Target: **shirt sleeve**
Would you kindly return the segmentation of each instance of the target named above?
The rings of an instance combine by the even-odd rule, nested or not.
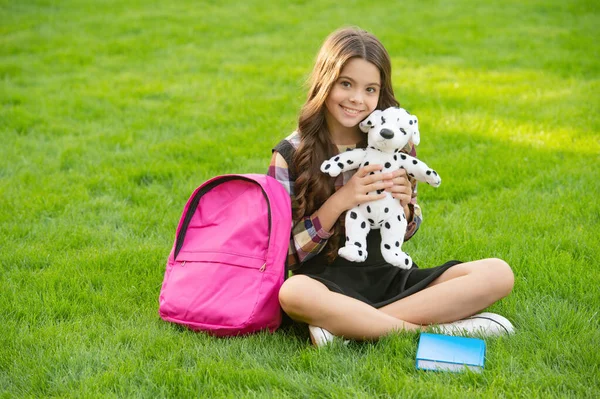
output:
[[[322,251],[331,235],[331,233],[323,229],[318,217],[307,216],[299,220],[293,220],[291,238],[288,252],[287,265],[290,270],[294,270],[298,269],[300,263],[304,262],[316,255]],[[294,194],[294,181],[291,180],[288,165],[283,156],[274,150],[267,174],[280,182],[286,189],[291,198],[292,210],[294,211],[297,207]]]

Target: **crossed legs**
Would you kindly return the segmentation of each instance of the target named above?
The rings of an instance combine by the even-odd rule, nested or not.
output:
[[[333,334],[351,339],[376,339],[397,330],[420,330],[423,326],[455,321],[474,314],[509,294],[514,284],[514,277],[509,265],[500,259],[490,258],[456,265],[447,270],[423,290],[379,309],[352,298],[331,291],[323,284],[307,276],[295,275],[286,280],[280,290],[279,299],[283,310],[294,320],[325,328]]]

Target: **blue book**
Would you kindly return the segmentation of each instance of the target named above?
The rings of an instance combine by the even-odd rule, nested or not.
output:
[[[484,365],[486,348],[486,344],[484,340],[477,338],[461,337],[444,335],[427,333],[421,333],[416,358],[416,365],[417,369],[430,370],[443,370],[456,372],[465,371],[467,368],[476,372],[482,372]]]

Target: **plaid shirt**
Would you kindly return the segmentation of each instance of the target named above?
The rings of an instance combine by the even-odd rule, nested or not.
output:
[[[321,252],[332,233],[322,228],[318,217],[306,216],[299,220],[293,220],[291,239],[288,253],[287,264],[291,271],[299,268],[301,263],[306,261]],[[286,189],[291,196],[293,210],[297,209],[297,204],[294,193],[294,182],[290,175],[288,164],[282,155],[274,150],[267,174],[280,182]],[[412,199],[409,205],[413,212],[412,220],[408,224],[405,236],[405,241],[412,237],[418,229],[422,221],[422,215],[420,207],[416,204],[417,190],[417,182],[411,179],[413,188]],[[343,186],[352,177],[356,170],[348,170],[336,177],[335,184],[336,190]],[[296,149],[299,147],[300,139],[298,132],[294,132],[285,139]],[[409,144],[402,150],[412,156],[417,156],[414,147]],[[337,146],[339,152],[343,152],[348,149],[355,148],[355,144],[348,146]]]

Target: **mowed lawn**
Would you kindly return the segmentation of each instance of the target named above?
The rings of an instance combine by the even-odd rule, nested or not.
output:
[[[419,1],[385,2],[357,1],[60,1],[0,0],[0,386],[0,397],[163,397],[234,398],[541,397],[600,397],[600,256],[600,115],[600,5],[595,1]],[[184,203],[195,188],[213,175],[229,173],[265,173],[273,145],[292,131],[305,96],[305,81],[321,43],[328,33],[344,25],[358,25],[377,34],[392,56],[394,89],[401,104],[419,117],[422,132],[418,155],[444,178],[439,190],[421,184],[418,197],[424,213],[423,227],[405,247],[419,265],[432,266],[450,259],[503,258],[512,265],[517,280],[512,295],[489,308],[513,320],[518,333],[508,338],[486,339],[488,350],[484,373],[457,374],[416,371],[415,358],[418,334],[398,333],[374,343],[338,344],[319,350],[310,345],[306,328],[299,326],[242,338],[217,339],[166,323],[158,317],[158,296],[167,258]]]

